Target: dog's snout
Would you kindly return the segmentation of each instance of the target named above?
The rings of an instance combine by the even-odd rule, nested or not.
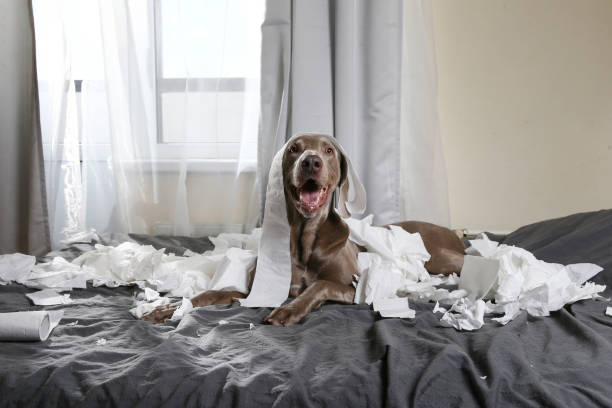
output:
[[[322,167],[323,163],[320,157],[319,157],[315,155],[310,155],[306,157],[302,161],[301,165],[303,169],[311,173],[317,173]]]

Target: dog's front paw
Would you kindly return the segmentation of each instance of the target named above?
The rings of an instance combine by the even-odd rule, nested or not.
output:
[[[308,312],[303,310],[303,309],[292,304],[288,304],[277,308],[264,319],[264,322],[279,326],[280,325],[284,326],[288,326],[299,322]]]
[[[154,309],[150,312],[143,315],[141,319],[149,322],[155,324],[161,323],[172,316],[175,310],[181,306],[182,302],[175,303],[159,306]]]

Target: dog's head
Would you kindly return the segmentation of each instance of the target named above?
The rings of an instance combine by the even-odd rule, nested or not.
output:
[[[283,156],[282,166],[285,194],[288,206],[293,206],[304,218],[312,218],[321,213],[329,210],[334,190],[346,180],[347,168],[346,160],[332,138],[324,135],[308,134],[294,138],[287,146]]]

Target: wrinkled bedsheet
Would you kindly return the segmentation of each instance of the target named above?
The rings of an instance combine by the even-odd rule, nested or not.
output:
[[[547,317],[530,317],[524,312],[504,327],[490,321],[477,332],[461,332],[442,326],[430,303],[410,302],[416,313],[416,319],[383,319],[367,305],[327,304],[310,314],[302,323],[286,328],[261,324],[271,308],[249,309],[235,305],[198,308],[179,321],[155,325],[134,319],[129,312],[139,288],[133,287],[90,287],[71,291],[72,304],[44,307],[48,310],[64,309],[64,318],[46,342],[30,343],[0,342],[0,406],[249,406],[515,406],[612,406],[612,318],[603,314],[609,302],[588,300],[569,305]],[[603,296],[612,296],[612,210],[573,215],[526,226],[504,237],[493,237],[501,243],[523,247],[547,262],[569,263],[592,262],[605,268],[592,281],[609,286]],[[201,252],[212,247],[207,239],[113,235],[101,238],[107,246],[129,239],[181,254],[185,249]],[[14,284],[0,287],[0,312],[41,310],[24,296],[33,290]],[[91,247],[87,244],[74,244],[58,254],[71,259]]]

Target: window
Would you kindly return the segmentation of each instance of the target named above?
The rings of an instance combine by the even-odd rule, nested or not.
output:
[[[162,159],[185,158],[211,160],[256,160],[259,107],[259,85],[261,42],[261,24],[263,20],[265,0],[157,0],[155,8],[155,25],[157,130],[157,154]]]

